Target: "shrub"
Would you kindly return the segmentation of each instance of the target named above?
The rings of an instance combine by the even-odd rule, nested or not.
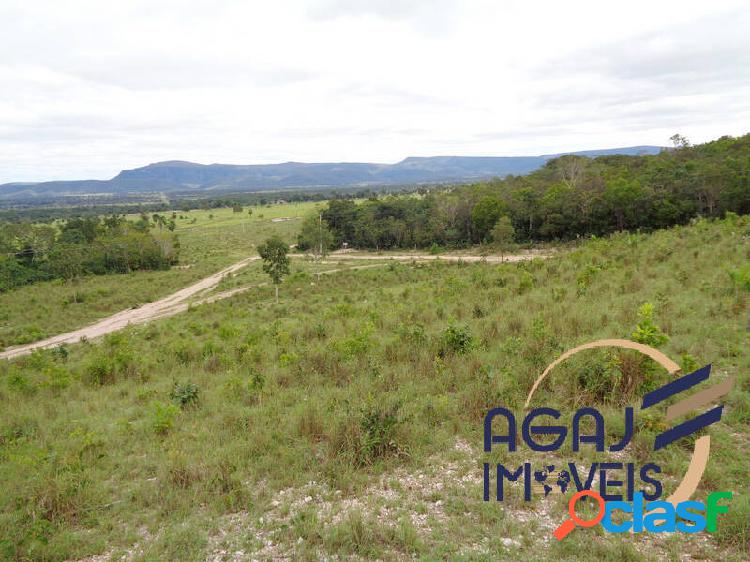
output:
[[[84,367],[84,379],[91,384],[100,386],[106,384],[114,382],[116,369],[114,361],[111,357],[100,353],[101,354],[94,354],[87,362]]]
[[[379,457],[398,451],[396,440],[396,431],[402,420],[400,414],[401,403],[397,402],[388,407],[376,404],[362,410],[359,424],[363,434],[362,452],[363,460],[367,462]]]
[[[388,401],[369,399],[360,409],[352,411],[347,405],[347,413],[335,423],[328,435],[329,452],[331,456],[345,461],[352,466],[359,467],[370,465],[380,458],[399,455],[405,447],[400,442],[399,432],[406,420],[401,411],[401,402]]]
[[[656,348],[660,347],[669,341],[669,337],[661,331],[661,329],[655,324],[653,319],[654,315],[654,305],[647,302],[642,305],[638,310],[638,315],[639,321],[635,330],[631,336],[634,341]]]
[[[251,369],[248,377],[233,375],[227,378],[224,384],[224,390],[228,397],[233,400],[243,401],[249,404],[254,404],[258,402],[263,389],[265,385],[265,377],[261,372],[255,369]]]
[[[682,353],[680,363],[682,373],[686,374],[694,371],[700,367],[700,365],[696,359],[691,355],[687,353]]]
[[[299,361],[299,356],[294,353],[281,353],[278,358],[278,362],[280,367],[287,367],[296,363]]]
[[[417,346],[423,345],[427,340],[427,338],[424,326],[420,324],[409,324],[409,325],[401,323],[397,329],[397,333],[404,342]]]
[[[7,384],[10,389],[20,393],[30,395],[35,393],[37,389],[36,385],[32,382],[29,379],[24,373],[16,370],[11,370],[7,378]]]
[[[126,340],[119,335],[111,334],[107,339],[104,345],[95,351],[84,365],[83,372],[83,378],[86,382],[99,386],[114,383],[118,376],[133,376],[137,370],[134,353]]]
[[[592,401],[599,403],[617,401],[624,398],[632,392],[632,388],[626,392],[620,385],[625,384],[621,370],[621,356],[615,352],[607,352],[603,360],[593,361],[589,360],[576,368],[578,387],[589,396]]]
[[[730,270],[728,272],[734,288],[746,291],[750,291],[750,266],[746,265],[739,268]]]
[[[454,353],[458,355],[464,354],[471,350],[474,342],[472,334],[468,326],[454,326],[452,325],[445,329],[442,335],[441,355],[448,353]]]
[[[44,369],[43,373],[44,373],[46,380],[42,385],[57,391],[67,388],[70,385],[71,379],[70,373],[64,366],[54,365]]]
[[[173,428],[175,419],[180,412],[180,408],[173,404],[167,404],[157,401],[152,404],[151,421],[151,426],[155,433],[162,435],[166,434]]]
[[[327,331],[325,325],[321,323],[317,323],[313,328],[313,332],[316,338],[320,339],[324,339],[327,335]]]
[[[175,382],[172,390],[170,393],[170,398],[172,402],[181,408],[184,408],[193,405],[197,405],[199,400],[199,389],[197,385],[189,382],[183,384],[181,383]]]
[[[218,330],[218,335],[220,339],[226,341],[237,338],[240,332],[236,326],[232,325],[221,325]]]
[[[523,271],[519,280],[519,284],[517,290],[517,294],[523,294],[527,292],[533,288],[535,283],[534,277],[531,273],[527,271]]]
[[[367,353],[371,346],[371,336],[374,330],[372,323],[368,323],[357,333],[350,337],[340,341],[338,347],[341,354],[347,359],[352,359],[363,355]]]
[[[216,355],[221,355],[222,351],[223,351],[220,345],[211,340],[207,340],[204,344],[201,352],[203,359],[208,359]]]
[[[198,350],[193,346],[186,342],[181,341],[176,344],[172,350],[178,362],[182,364],[187,364],[197,360],[200,354]]]
[[[61,344],[51,350],[52,356],[57,359],[64,362],[68,359],[69,354],[69,350],[65,344]]]

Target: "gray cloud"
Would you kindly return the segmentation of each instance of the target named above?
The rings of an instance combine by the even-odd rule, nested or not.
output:
[[[658,31],[638,34],[625,40],[594,46],[561,59],[554,59],[548,64],[537,69],[539,76],[581,74],[601,76],[631,82],[644,82],[661,87],[665,86],[693,91],[701,91],[723,85],[750,84],[750,12],[732,11],[674,26],[668,26]]]
[[[677,130],[699,142],[725,134],[743,134],[750,126],[750,11],[736,0],[713,0],[711,4],[640,0],[615,8],[591,2],[544,5],[484,0],[345,0],[290,0],[284,3],[236,2],[225,0],[133,0],[121,3],[4,0],[0,8],[0,181],[110,177],[122,169],[164,159],[250,163],[279,160],[396,161],[410,154],[544,154],[594,147],[663,143]]]

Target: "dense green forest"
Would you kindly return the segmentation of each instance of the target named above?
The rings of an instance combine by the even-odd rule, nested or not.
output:
[[[690,146],[684,138],[675,135],[675,149],[649,156],[604,156],[592,159],[579,156],[564,156],[550,161],[541,169],[528,175],[495,180],[428,194],[422,197],[404,196],[369,200],[359,205],[350,200],[332,200],[322,216],[332,233],[335,247],[347,242],[350,246],[368,248],[426,247],[434,244],[457,247],[491,241],[493,229],[501,217],[510,217],[516,241],[570,239],[585,235],[603,235],[617,231],[639,229],[650,230],[684,223],[697,216],[718,217],[729,211],[741,214],[750,213],[750,134],[739,138],[725,137],[702,145]]]
[[[64,222],[59,226],[26,222],[0,223],[0,293],[21,285],[57,278],[71,279],[88,274],[125,273],[135,270],[166,269],[177,262],[179,251],[179,242],[171,230],[173,223],[161,215],[154,215],[153,223],[144,215],[137,221],[129,221],[120,216],[113,215],[102,219],[93,217],[71,219]],[[159,231],[151,231],[151,226],[159,226]]]

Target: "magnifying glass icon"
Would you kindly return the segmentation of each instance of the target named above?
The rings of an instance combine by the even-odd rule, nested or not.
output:
[[[555,530],[553,534],[558,541],[566,537],[576,526],[585,527],[592,527],[600,523],[604,516],[605,512],[605,502],[599,493],[591,490],[581,490],[572,496],[568,504],[568,510],[570,518],[566,520]],[[597,514],[593,519],[587,520],[580,519],[575,512],[575,507],[578,500],[585,496],[589,496],[596,499],[599,505],[599,510]]]

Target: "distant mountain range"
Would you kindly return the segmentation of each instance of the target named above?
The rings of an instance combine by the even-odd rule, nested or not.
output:
[[[0,199],[6,200],[73,195],[119,195],[167,192],[177,193],[230,192],[272,190],[292,188],[330,188],[360,186],[402,185],[469,181],[510,175],[522,175],[538,169],[551,159],[564,154],[510,157],[469,157],[455,156],[409,157],[395,164],[355,163],[303,163],[293,162],[257,165],[200,164],[183,161],[165,161],[130,170],[124,170],[110,180],[84,180],[29,183],[9,183],[0,185]],[[627,155],[657,154],[663,147],[651,146],[628,147],[565,153],[593,157],[618,154]]]

